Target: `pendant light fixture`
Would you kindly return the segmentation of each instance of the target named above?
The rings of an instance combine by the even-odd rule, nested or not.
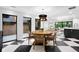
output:
[[[45,14],[41,14],[40,13],[39,18],[41,21],[46,21],[47,19],[47,15]]]

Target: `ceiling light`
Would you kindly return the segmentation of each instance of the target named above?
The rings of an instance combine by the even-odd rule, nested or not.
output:
[[[46,21],[47,19],[46,20],[47,16],[46,14],[40,14],[39,17],[41,20],[42,21]]]
[[[16,8],[15,6],[11,6],[9,7]]]
[[[75,9],[77,7],[75,6],[68,8],[70,10]]]

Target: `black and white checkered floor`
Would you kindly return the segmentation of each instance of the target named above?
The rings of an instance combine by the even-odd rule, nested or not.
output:
[[[79,51],[79,40],[78,39],[70,38],[65,39],[67,38],[57,38],[57,45],[55,46],[53,46],[53,42],[52,41],[48,42],[47,46],[46,47],[44,51],[44,47],[41,45],[36,45],[34,50],[33,48],[33,45],[32,44],[34,40],[32,38],[31,40],[28,46],[28,41],[26,39],[20,40],[17,42],[13,42],[15,41],[11,42],[5,43],[4,42],[2,52],[77,52]],[[45,50],[46,50],[47,51],[45,51]]]
[[[3,46],[2,52],[79,52],[79,39],[71,38],[63,38],[65,37],[61,34],[56,36],[58,37],[56,38],[57,42],[56,46],[53,46],[53,42],[51,41],[50,40],[45,48],[45,49],[44,51],[44,46],[42,45],[36,45],[34,50],[33,48],[33,45],[32,45],[34,41],[34,39],[31,39],[29,45],[28,44],[28,39],[27,38],[25,39],[19,40],[18,42],[12,41],[13,42],[4,43]]]

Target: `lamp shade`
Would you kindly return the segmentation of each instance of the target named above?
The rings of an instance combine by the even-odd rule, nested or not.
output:
[[[47,19],[46,20],[47,16],[46,14],[40,14],[39,17],[41,21],[46,21]]]

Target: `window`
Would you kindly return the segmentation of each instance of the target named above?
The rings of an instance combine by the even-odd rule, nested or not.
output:
[[[8,35],[12,35],[16,34],[16,16],[14,16],[3,14],[3,34],[4,36]]]
[[[71,21],[63,21],[59,22],[55,22],[55,28],[61,28],[68,27],[72,27],[73,22]]]
[[[23,33],[26,33],[31,32],[31,18],[29,17],[23,17]]]
[[[17,16],[14,15],[2,14],[3,27],[3,42],[12,40],[16,40],[17,38],[16,39],[17,29]]]

